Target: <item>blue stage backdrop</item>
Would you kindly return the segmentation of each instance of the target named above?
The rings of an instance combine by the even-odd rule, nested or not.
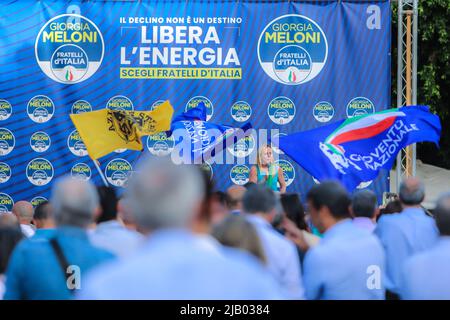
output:
[[[52,184],[57,177],[69,174],[101,184],[101,180],[79,136],[69,118],[69,114],[105,108],[148,110],[166,99],[170,100],[177,114],[204,101],[208,109],[208,117],[212,122],[240,126],[250,120],[254,128],[278,129],[284,134],[310,129],[345,117],[382,110],[390,106],[390,27],[391,15],[389,1],[206,1],[202,0],[142,1],[85,1],[21,0],[0,2],[0,212],[9,211],[14,201],[25,200],[32,201],[34,205],[49,197]],[[110,184],[122,188],[140,153],[135,151],[115,152],[99,160]],[[280,164],[284,171],[289,191],[304,193],[316,182],[286,155],[281,155]],[[223,190],[234,183],[243,184],[248,179],[249,165],[215,165],[211,167],[218,187]],[[170,153],[174,143],[161,134],[144,139],[146,150],[156,156]],[[383,174],[369,185],[380,196],[387,188],[387,173]],[[243,156],[256,151],[252,141],[247,142],[231,152]]]

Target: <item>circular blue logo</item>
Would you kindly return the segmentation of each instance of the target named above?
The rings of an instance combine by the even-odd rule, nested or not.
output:
[[[312,80],[321,72],[326,63],[328,52],[328,45],[326,35],[318,24],[311,19],[305,16],[293,14],[284,15],[273,20],[265,27],[260,36],[258,43],[258,58],[261,66],[267,75],[277,82],[287,85],[299,85]]]
[[[73,130],[68,137],[67,144],[70,151],[75,155],[81,157],[88,155],[87,149],[79,134],[78,130]]]
[[[247,136],[240,139],[235,143],[227,148],[228,151],[234,156],[238,158],[243,158],[248,156],[254,151],[255,147],[255,141],[254,137],[252,135],[248,136]]]
[[[334,108],[331,104],[331,103],[325,101],[321,101],[316,104],[313,109],[313,115],[315,119],[319,122],[323,123],[328,122],[333,118],[335,112]]]
[[[29,100],[27,107],[27,113],[31,120],[37,123],[44,123],[48,121],[53,117],[55,110],[54,104],[52,100],[48,97],[43,95],[38,95]]]
[[[49,78],[60,83],[69,84],[75,84],[89,79],[99,68],[102,62],[104,53],[104,43],[102,35],[97,26],[90,20],[80,15],[74,14],[63,14],[55,17],[48,21],[41,29],[36,39],[35,46],[35,53],[36,59],[41,69]]]
[[[347,117],[349,118],[362,115],[371,114],[375,112],[375,107],[371,100],[367,98],[363,97],[356,97],[351,100],[347,105],[346,109]]]
[[[153,135],[149,135],[147,139],[147,147],[151,154],[158,156],[166,156],[170,154],[174,148],[175,142],[173,136],[167,137],[167,135],[164,131]]]
[[[92,107],[91,107],[90,103],[84,100],[79,100],[75,102],[74,102],[71,109],[71,113],[74,114],[78,114],[92,111]]]
[[[165,102],[165,100],[158,100],[156,101],[151,105],[150,110],[151,111],[153,110],[158,106]]]
[[[132,173],[132,167],[129,162],[121,158],[117,158],[110,161],[107,165],[105,169],[105,175],[108,182],[114,186],[121,187],[126,186],[128,179]]]
[[[200,102],[203,102],[205,105],[207,113],[206,120],[209,121],[213,115],[214,111],[214,108],[212,102],[207,98],[203,96],[195,96],[190,99],[187,103],[185,108],[185,112],[193,108],[197,107]]]
[[[295,177],[295,170],[293,166],[290,162],[286,160],[281,159],[274,162],[282,169],[285,182],[286,182],[286,186],[289,186],[294,181]]]
[[[249,181],[250,171],[249,167],[245,165],[234,165],[230,171],[230,178],[233,183],[237,185],[244,185]]]
[[[32,204],[33,208],[35,208],[40,204],[48,201],[48,199],[47,198],[40,196],[36,196],[38,197],[34,197],[30,202]]]
[[[11,115],[12,113],[12,106],[8,101],[4,99],[0,99],[0,120],[4,120],[8,119]]]
[[[117,95],[119,96],[115,96],[108,100],[107,105],[106,103],[106,108],[113,110],[128,111],[133,111],[134,107],[132,102],[128,97]]]
[[[0,183],[5,183],[10,179],[11,175],[11,170],[10,166],[6,163],[2,162],[0,162]]]
[[[12,208],[14,204],[14,202],[13,200],[8,194],[4,193],[0,193],[0,214],[6,213],[10,213],[12,212]]]
[[[87,181],[88,180],[91,178],[91,170],[89,166],[85,163],[76,163],[71,169],[71,177],[73,178]]]
[[[8,154],[14,149],[15,143],[15,137],[13,133],[8,129],[4,128],[0,128],[0,156],[3,156]]]
[[[32,149],[36,152],[44,152],[48,150],[51,144],[51,140],[49,135],[47,133],[43,132],[35,132],[30,138],[30,145]]]
[[[26,174],[28,179],[33,185],[38,186],[42,186],[48,184],[52,179],[54,175],[54,170],[52,165],[47,159],[41,158],[35,158],[29,162],[26,168]]]
[[[269,118],[275,123],[281,125],[287,124],[292,121],[295,116],[296,110],[294,103],[288,98],[283,96],[274,98],[269,104],[267,111]]]
[[[239,122],[243,122],[248,121],[251,116],[252,112],[252,109],[250,105],[245,101],[239,101],[234,103],[231,107],[231,115],[234,120]]]

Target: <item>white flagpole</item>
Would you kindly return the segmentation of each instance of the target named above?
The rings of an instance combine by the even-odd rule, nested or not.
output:
[[[97,160],[92,159],[96,168],[100,175],[105,186],[109,187],[109,185],[101,169]]]

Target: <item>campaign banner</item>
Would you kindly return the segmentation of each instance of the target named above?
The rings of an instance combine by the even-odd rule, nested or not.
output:
[[[87,153],[86,147],[70,119],[70,115],[99,109],[149,111],[168,99],[178,115],[204,102],[208,121],[238,128],[250,121],[254,129],[278,130],[277,135],[281,136],[322,126],[339,119],[377,112],[390,107],[390,72],[391,14],[389,1],[244,1],[175,0],[171,1],[80,1],[22,0],[0,2],[0,212],[10,211],[14,202],[26,200],[36,204],[49,198],[52,182],[59,176],[70,175],[78,179],[90,179],[98,185],[103,182]],[[223,190],[233,184],[245,184],[252,164],[246,160],[257,152],[257,143],[251,135],[225,151],[240,159],[242,163],[210,164],[217,188]],[[110,184],[122,190],[133,171],[141,152],[121,149],[99,159],[101,169]],[[274,148],[287,183],[287,191],[304,194],[315,183],[314,179],[279,149]],[[164,133],[142,138],[146,153],[154,157],[170,155],[175,147],[173,139]],[[388,188],[387,173],[383,171],[376,180],[364,184],[381,195]]]

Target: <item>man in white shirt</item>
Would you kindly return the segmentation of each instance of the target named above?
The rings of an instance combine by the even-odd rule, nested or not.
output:
[[[12,213],[18,218],[22,232],[26,237],[30,237],[34,235],[35,231],[34,227],[31,224],[33,217],[34,210],[32,204],[26,201],[20,201],[16,203],[15,203],[12,209]]]

